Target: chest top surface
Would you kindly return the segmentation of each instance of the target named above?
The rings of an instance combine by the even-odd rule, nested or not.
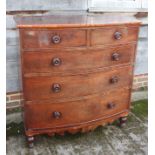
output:
[[[136,18],[129,16],[111,15],[88,15],[83,14],[85,15],[59,15],[33,16],[19,16],[15,18],[16,23],[18,28],[56,28],[75,27],[92,27],[109,26],[114,25],[119,26],[123,25],[128,26],[140,25],[140,20],[139,22]]]

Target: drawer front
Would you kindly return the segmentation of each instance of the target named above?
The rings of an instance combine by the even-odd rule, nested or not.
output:
[[[114,89],[115,88],[119,89],[121,87],[127,87],[131,85],[132,77],[132,67],[128,66],[116,69],[110,69],[105,70],[107,71],[88,74],[81,74],[74,76],[57,76],[49,77],[45,76],[35,77],[25,77],[24,80],[24,87],[25,99],[29,101],[33,100],[54,99],[67,98],[71,98],[89,95],[100,92]]]
[[[112,28],[105,28],[95,29],[91,31],[91,46],[101,45],[112,44],[112,45],[117,44],[127,43],[130,42],[137,41],[138,33],[138,27],[131,27],[133,28],[127,27],[114,27]]]
[[[68,50],[56,50],[49,52],[45,51],[39,52],[40,51],[30,52],[23,52],[23,60],[24,64],[23,67],[24,73],[50,73],[55,74],[53,73],[74,72],[79,72],[86,69],[91,69],[107,67],[115,65],[117,65],[134,62],[133,61],[135,48],[135,45],[127,45],[120,47],[108,48],[92,50],[74,50],[76,51]]]
[[[22,36],[22,48],[25,49],[29,49],[38,48],[36,49],[48,48],[65,47],[86,46],[86,30],[75,30],[69,29],[71,30],[65,29],[67,30],[23,30],[21,34]]]
[[[129,107],[129,90],[123,90],[119,89],[118,91],[114,91],[110,93],[103,96],[101,95],[96,95],[82,100],[69,102],[58,103],[54,103],[51,101],[42,101],[39,103],[34,101],[32,102],[27,102],[25,105],[25,118],[26,128],[35,128],[33,129],[42,128],[48,128],[63,127],[67,127],[80,124],[89,122],[104,118],[121,112],[128,109]]]

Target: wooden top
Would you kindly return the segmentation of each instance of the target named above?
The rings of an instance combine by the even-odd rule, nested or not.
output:
[[[106,15],[88,15],[83,14],[85,15],[57,15],[39,16],[19,16],[15,18],[16,23],[18,28],[52,28],[77,27],[91,27],[116,25],[139,25],[140,23],[140,21],[136,20],[136,18],[130,16]]]

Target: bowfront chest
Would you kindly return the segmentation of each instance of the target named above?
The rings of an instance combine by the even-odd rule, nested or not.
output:
[[[81,132],[86,132],[94,129],[98,126],[112,122],[118,118],[121,126],[124,124],[128,115],[130,106],[130,100],[133,76],[136,48],[140,23],[132,18],[122,16],[80,15],[50,15],[52,16],[20,17],[16,18],[17,25],[20,33],[21,65],[24,100],[24,115],[25,132],[30,146],[32,147],[35,134],[47,134],[51,136],[55,134],[63,135],[66,132],[72,133]]]

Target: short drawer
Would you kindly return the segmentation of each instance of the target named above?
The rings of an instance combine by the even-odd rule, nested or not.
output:
[[[127,87],[131,85],[132,77],[132,67],[128,66],[127,67],[123,67],[115,69],[108,69],[103,72],[99,72],[87,74],[81,74],[74,76],[49,76],[29,77],[25,77],[23,82],[24,86],[23,88],[24,88],[25,99],[29,101],[32,100],[56,99],[67,98],[73,98],[77,97],[90,95],[92,94],[101,92],[114,89],[119,89],[122,87]]]
[[[102,45],[113,44],[111,45],[118,44],[126,43],[130,42],[137,41],[138,33],[138,27],[114,27],[110,28],[105,28],[95,29],[91,31],[91,46]]]
[[[77,47],[86,46],[86,30],[67,29],[65,30],[34,30],[26,29],[21,31],[22,40],[21,44],[23,49],[31,49],[35,48],[39,49],[48,48],[68,47],[74,47],[79,46]]]
[[[56,50],[48,51],[44,51],[38,52],[40,51],[28,52],[23,52],[23,72],[26,73],[51,73],[53,74],[71,72],[71,73],[76,72],[81,72],[88,69],[91,70],[93,69],[106,67],[124,64],[127,63],[132,63],[134,59],[135,45],[136,44],[132,44],[130,45],[118,46],[110,48],[111,47],[100,49],[96,49],[90,50],[92,49],[86,50],[88,49],[82,50],[60,50],[62,49]]]
[[[34,101],[30,102],[26,102],[25,107],[25,118],[26,128],[36,129],[39,128],[48,128],[65,127],[69,127],[75,125],[79,125],[85,123],[91,122],[102,119],[111,115],[116,115],[114,114],[120,113],[128,109],[129,107],[129,100],[130,96],[129,94],[129,90],[123,90],[119,89],[118,91],[114,91],[108,94],[102,95],[94,95],[88,98],[83,98],[83,100],[59,103],[55,103],[51,100],[52,101],[42,101],[36,102]]]

